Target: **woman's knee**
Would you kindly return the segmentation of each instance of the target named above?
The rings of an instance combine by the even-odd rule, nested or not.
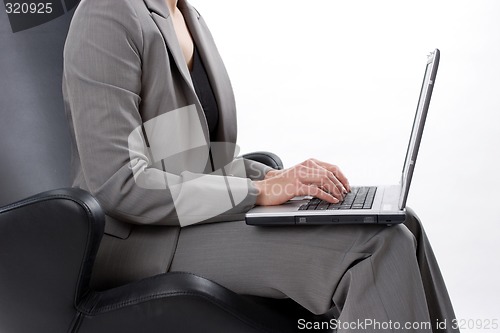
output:
[[[393,231],[391,242],[408,249],[415,251],[416,249],[417,243],[416,239],[414,235],[405,224],[401,224],[390,227]]]
[[[384,251],[391,248],[397,252],[415,252],[417,244],[415,237],[411,231],[403,224],[397,224],[386,228],[380,235],[380,241],[378,245],[379,249]]]
[[[385,226],[375,229],[367,228],[365,230],[364,235],[358,238],[358,243],[352,250],[358,252],[374,254],[374,253],[387,250],[389,248],[393,248],[399,251],[415,251],[416,247],[416,239],[412,232],[403,224],[397,224],[399,225]],[[375,233],[371,231],[376,230]]]
[[[423,226],[420,219],[417,215],[414,210],[408,207],[406,209],[406,218],[404,224],[413,234],[416,238],[419,238],[423,232]]]

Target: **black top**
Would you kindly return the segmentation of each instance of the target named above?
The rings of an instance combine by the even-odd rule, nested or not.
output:
[[[193,62],[191,72],[190,72],[195,91],[200,101],[207,120],[211,141],[215,141],[219,117],[219,112],[217,102],[205,68],[196,47],[194,47]]]

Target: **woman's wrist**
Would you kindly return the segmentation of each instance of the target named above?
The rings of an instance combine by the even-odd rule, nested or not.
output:
[[[254,188],[257,190],[256,205],[262,205],[263,203],[264,194],[265,180],[261,180],[259,181],[252,181]]]

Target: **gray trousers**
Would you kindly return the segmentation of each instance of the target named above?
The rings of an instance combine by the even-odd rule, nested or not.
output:
[[[452,329],[452,321],[455,316],[445,285],[433,252],[420,222],[412,210],[408,210],[408,217],[404,225],[388,226],[366,225],[310,226],[298,227],[258,227],[248,226],[242,221],[191,226],[182,229],[170,271],[180,271],[191,272],[214,281],[240,294],[244,294],[276,298],[291,298],[315,314],[325,313],[334,306],[338,311],[338,320],[345,323],[364,322],[367,318],[379,326],[364,327],[363,332],[391,332],[395,331],[414,332],[459,332]],[[338,332],[350,332],[355,330],[339,328]],[[446,319],[446,328],[442,324]],[[441,328],[435,326],[440,322]]]

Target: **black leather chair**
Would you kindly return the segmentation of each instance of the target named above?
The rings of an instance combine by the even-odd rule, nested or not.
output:
[[[103,332],[218,332],[288,332],[305,331],[298,329],[297,320],[324,321],[331,319],[330,315],[314,316],[290,300],[276,300],[238,295],[212,281],[187,273],[166,273],[106,291],[93,291],[89,286],[93,263],[103,232],[104,214],[97,201],[88,193],[79,189],[69,188],[69,166],[70,160],[69,133],[64,115],[61,91],[62,51],[71,13],[38,27],[15,34],[11,31],[4,11],[0,11],[0,41],[2,48],[0,55],[0,148],[2,159],[0,165],[0,253],[0,332],[14,333]],[[280,169],[283,165],[276,155],[260,152],[246,156]]]

